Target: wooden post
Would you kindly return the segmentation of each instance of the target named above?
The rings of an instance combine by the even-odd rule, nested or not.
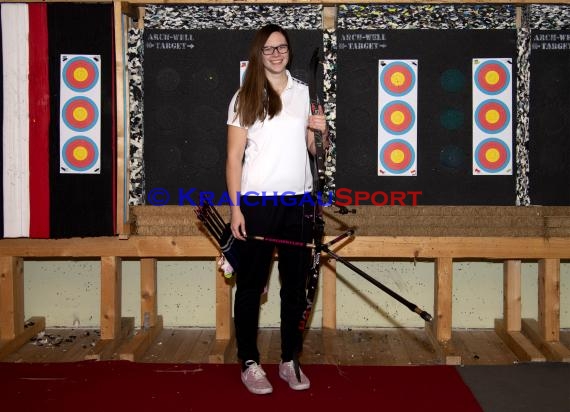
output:
[[[23,260],[21,257],[9,256],[0,256],[0,359],[24,345],[35,335],[45,329],[45,318],[41,317],[33,317],[24,323],[25,310],[24,312],[24,301]]]
[[[560,331],[560,259],[554,258],[547,258],[539,260],[538,287],[538,321],[531,319],[523,319],[522,324],[522,331],[545,356],[549,361],[566,362],[570,362],[570,349],[559,341]]]
[[[23,261],[21,257],[8,256],[4,256],[0,258],[0,341],[9,340],[13,339],[23,331],[24,325],[24,296],[23,273]]]
[[[560,259],[539,259],[538,298],[538,323],[540,333],[545,342],[555,342],[559,341],[560,323]]]
[[[332,30],[336,29],[337,21],[337,16],[338,12],[336,6],[325,6],[324,5],[322,14],[323,22],[323,28],[326,30]]]
[[[116,121],[116,175],[116,194],[117,198],[116,213],[116,230],[119,235],[126,235],[130,234],[129,216],[128,209],[128,187],[127,183],[128,177],[128,159],[126,158],[129,150],[125,150],[128,144],[129,119],[128,112],[128,82],[125,80],[127,75],[125,54],[125,48],[127,27],[126,26],[127,19],[123,12],[125,3],[118,0],[113,0],[114,12],[115,68],[116,112],[117,123]]]
[[[507,331],[521,331],[521,260],[508,260],[504,262],[503,271],[503,298],[504,326]]]
[[[336,260],[332,259],[327,259],[327,262],[322,266],[323,278],[323,286],[322,290],[323,294],[322,303],[322,328],[325,329],[336,330],[337,323],[336,316],[337,303],[336,300],[336,283],[337,277],[336,266]]]
[[[216,340],[229,340],[231,336],[232,310],[232,288],[226,281],[225,277],[223,277],[216,262],[214,265],[216,284]]]
[[[209,363],[225,363],[229,356],[229,352],[231,347],[230,342],[233,337],[232,306],[232,287],[235,281],[226,279],[221,273],[216,261],[213,262],[216,290],[216,341],[209,355]]]
[[[157,259],[153,258],[141,258],[140,265],[141,320],[141,327],[137,334],[129,341],[124,344],[119,350],[119,359],[126,360],[134,362],[139,360],[152,344],[157,337],[163,330],[163,318],[157,314]]]
[[[435,259],[434,306],[435,317],[431,325],[427,322],[425,327],[428,337],[434,348],[439,359],[444,363],[450,365],[459,365],[462,361],[460,356],[451,338],[452,326],[452,283],[453,261],[452,257],[439,257]]]
[[[141,328],[147,328],[156,326],[157,322],[157,259],[153,258],[142,258],[140,262],[141,274],[140,282],[141,288]]]
[[[503,315],[504,319],[495,319],[495,332],[521,361],[542,362],[546,360],[544,356],[521,331],[522,322],[521,319],[521,260],[505,260],[503,266]]]
[[[113,256],[110,257],[101,257],[101,315],[100,323],[102,340],[115,339],[120,335],[121,323],[121,258]]]
[[[437,341],[444,342],[451,339],[452,319],[452,281],[453,263],[452,258],[436,258],[435,263],[435,291],[434,312],[435,314],[434,331]]]

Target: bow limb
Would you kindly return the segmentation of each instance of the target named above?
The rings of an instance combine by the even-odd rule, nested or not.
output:
[[[318,283],[320,271],[320,262],[322,247],[322,241],[324,233],[324,220],[322,214],[322,198],[325,187],[325,160],[326,156],[322,133],[320,130],[313,130],[314,136],[315,153],[313,157],[313,198],[314,204],[313,217],[313,239],[315,247],[313,249],[312,260],[308,275],[307,284],[307,288],[306,307],[302,315],[299,325],[300,330],[304,331],[311,314]],[[310,106],[312,115],[320,114],[322,104],[320,100],[317,86],[318,68],[321,67],[319,48],[316,48],[310,62],[309,84]]]

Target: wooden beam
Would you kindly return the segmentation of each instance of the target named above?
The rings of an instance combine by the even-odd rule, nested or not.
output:
[[[121,4],[121,13],[125,15],[136,21],[139,19],[140,15],[139,14],[139,9],[141,8],[129,2],[122,1]]]
[[[232,342],[234,338],[233,336],[232,339],[226,339],[216,340],[208,356],[208,362],[214,364],[222,364],[227,363],[232,358],[231,348],[233,347]]]
[[[522,322],[522,331],[539,350],[546,355],[546,359],[550,361],[561,362],[570,362],[570,349],[560,342],[558,341],[546,341],[543,337],[537,321],[533,319],[524,319]]]
[[[16,256],[41,258],[42,257],[89,257],[98,258],[102,256],[138,257],[191,257],[202,258],[219,256],[219,251],[214,242],[205,236],[184,236],[180,237],[164,236],[131,236],[125,239],[114,237],[73,238],[65,239],[0,239],[0,256]],[[16,250],[20,253],[7,253]]]
[[[452,339],[444,341],[439,340],[435,334],[433,328],[430,324],[426,322],[425,327],[426,334],[436,353],[436,355],[440,362],[446,365],[458,365],[462,364],[462,359]]]
[[[570,250],[563,249],[570,246],[570,238],[516,237],[436,237],[396,236],[392,237],[370,236],[356,236],[352,241],[341,244],[337,249],[344,257],[366,257],[371,256],[388,258],[393,257],[425,259],[431,259],[446,256],[452,258],[512,259],[523,259],[559,258],[570,255]]]
[[[0,360],[9,354],[17,350],[28,342],[29,342],[32,337],[45,330],[45,317],[33,317],[26,321],[23,330],[11,339],[0,339]]]
[[[512,331],[507,329],[505,322],[501,319],[495,319],[495,332],[507,346],[516,356],[519,361],[528,362],[543,362],[547,360],[543,353],[539,350],[533,344],[521,331],[514,330]]]
[[[570,238],[512,237],[425,237],[403,236],[358,236],[348,242],[339,245],[332,250],[345,258],[404,258],[422,260],[430,260],[444,256],[454,258],[482,260],[529,259],[570,259]],[[116,237],[105,237],[54,239],[0,239],[0,256],[15,256],[39,258],[46,257],[92,257],[97,258],[101,256],[142,257],[158,258],[165,257],[212,258],[219,256],[219,250],[214,240],[202,235],[198,236],[133,236],[123,239]],[[326,236],[323,242],[328,242],[336,237]]]
[[[175,4],[206,4],[210,5],[215,4],[289,4],[293,5],[298,4],[337,4],[339,0],[218,0],[214,2],[211,0],[180,0]],[[512,1],[500,0],[462,0],[460,4],[510,4],[514,5],[519,4],[566,4],[569,0],[516,0]],[[385,0],[380,3],[383,4],[454,4],[459,2],[456,0],[425,0],[421,1],[413,0]],[[131,0],[130,3],[139,4],[165,4],[169,5],[173,4],[171,0]],[[350,2],[352,4],[377,4],[379,0],[358,0]],[[95,0],[87,0],[90,2]]]
[[[134,317],[126,317],[121,319],[120,335],[113,339],[99,339],[84,357],[85,360],[110,360],[115,359],[115,356],[118,349],[129,337],[133,335],[135,327]]]
[[[506,260],[503,265],[503,304],[504,326],[508,332],[521,330],[521,260]]]
[[[0,257],[0,341],[5,341],[14,339],[24,330],[24,294],[23,271],[23,262],[22,258],[11,256]]]
[[[215,0],[178,0],[174,3],[170,0],[130,0],[127,4],[163,4],[167,5],[202,4],[206,5],[223,4],[288,4],[292,5],[299,4],[337,4],[339,0]],[[505,0],[462,0],[460,4],[505,4],[514,5],[537,4],[568,4],[569,0],[515,0],[511,1]],[[457,4],[458,0],[383,0],[380,4]],[[87,3],[101,3],[103,4],[110,3],[114,0],[26,0],[26,3]],[[350,4],[377,4],[379,0],[353,0]],[[3,0],[4,3],[21,3],[21,0]]]
[[[135,362],[140,360],[144,354],[163,330],[163,321],[162,316],[158,316],[156,325],[148,328],[141,328],[133,338],[127,342],[123,344],[119,350],[119,359]]]
[[[121,258],[114,256],[103,256],[101,259],[101,300],[100,317],[101,339],[104,340],[117,338],[120,334],[121,324]]]

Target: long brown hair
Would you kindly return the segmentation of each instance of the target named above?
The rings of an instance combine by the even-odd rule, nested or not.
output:
[[[288,34],[284,29],[277,25],[273,24],[268,24],[256,32],[252,41],[249,52],[249,59],[248,66],[245,73],[243,84],[240,90],[236,111],[241,124],[246,127],[253,125],[257,120],[262,121],[267,117],[270,119],[282,110],[281,98],[268,82],[265,72],[261,55],[261,51],[270,35],[275,32],[281,33],[289,46],[289,59],[287,69],[291,65],[292,52]]]

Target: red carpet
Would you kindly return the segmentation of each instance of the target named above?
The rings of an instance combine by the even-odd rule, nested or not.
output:
[[[133,363],[125,361],[86,361],[75,363],[0,363],[0,402],[4,411],[69,411],[84,412],[94,410],[106,412],[115,411],[191,411],[246,410],[262,408],[269,412],[320,410],[324,408],[350,411],[356,408],[377,411],[483,411],[470,391],[453,366],[360,366],[304,365],[303,369],[311,380],[312,386],[308,391],[293,392],[278,376],[277,365],[263,365],[274,387],[274,392],[269,395],[254,395],[249,393],[240,382],[238,365]]]

